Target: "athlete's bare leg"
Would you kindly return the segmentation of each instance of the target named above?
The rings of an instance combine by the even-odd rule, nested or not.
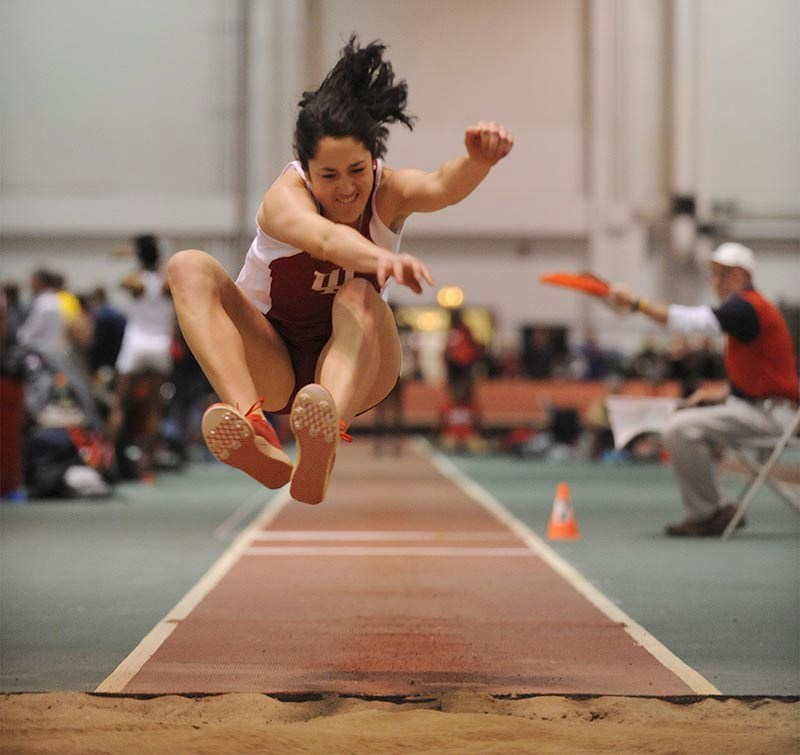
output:
[[[363,279],[353,279],[343,286],[335,296],[332,307],[332,334],[318,360],[315,379],[318,383],[300,388],[291,409],[290,423],[297,442],[298,454],[291,480],[290,493],[295,499],[311,504],[320,503],[325,497],[336,452],[340,427],[337,420],[347,425],[357,413],[379,402],[390,392],[396,381],[401,364],[401,348],[392,312],[369,282]]]
[[[294,387],[294,375],[289,356],[283,341],[265,317],[241,291],[223,268],[213,257],[199,250],[185,250],[171,257],[168,266],[170,288],[183,335],[220,400],[244,411],[258,399],[263,397],[265,410],[278,410],[286,404]]]
[[[367,280],[356,278],[344,285],[335,296],[332,312],[332,336],[321,353],[317,368],[317,381],[332,394],[340,419],[348,425],[355,415],[375,405],[388,395],[396,383],[401,365],[401,347],[394,318],[390,308]]]

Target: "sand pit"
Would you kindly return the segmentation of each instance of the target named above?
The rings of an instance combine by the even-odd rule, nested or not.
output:
[[[461,690],[425,701],[396,703],[327,696],[312,701],[288,702],[257,694],[229,694],[199,697],[166,696],[148,699],[97,696],[79,693],[5,694],[0,701],[0,750],[5,755],[16,753],[52,753],[60,755],[99,753],[142,755],[186,753],[374,753],[573,753],[605,752],[624,753],[796,753],[800,751],[800,704],[797,700],[759,699],[706,699],[677,702],[648,698],[598,697],[582,699],[548,696],[511,700]]]

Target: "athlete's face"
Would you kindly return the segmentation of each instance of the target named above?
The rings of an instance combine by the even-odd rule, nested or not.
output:
[[[308,174],[313,194],[322,207],[325,217],[335,222],[356,226],[370,196],[374,182],[373,159],[369,151],[362,142],[351,137],[323,137],[319,142],[316,154],[308,163]]]
[[[710,270],[711,276],[711,283],[719,300],[723,301],[733,294],[740,292],[749,286],[751,282],[750,276],[744,268],[725,266],[712,261]]]

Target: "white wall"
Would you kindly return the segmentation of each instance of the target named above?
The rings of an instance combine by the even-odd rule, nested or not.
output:
[[[102,0],[76,2],[5,0],[2,6],[2,39],[3,101],[2,126],[3,192],[101,193],[194,191],[198,193],[221,191],[231,184],[231,172],[218,147],[231,137],[225,121],[231,119],[230,76],[229,7],[210,0],[146,0],[136,3]]]
[[[763,3],[752,0],[702,0],[699,6],[698,26],[704,44],[701,59],[704,88],[701,94],[707,106],[703,115],[704,130],[707,134],[704,155],[709,192],[713,200],[732,200],[744,215],[800,216],[800,47],[797,36],[800,30],[800,4],[795,0],[769,0]]]
[[[118,284],[123,276],[137,267],[134,259],[122,252],[129,239],[112,236],[68,237],[58,239],[22,237],[4,240],[0,254],[0,281],[14,281],[20,284],[26,297],[30,273],[34,270],[41,267],[59,272],[65,275],[69,287],[78,293],[87,293],[97,286],[105,286],[110,299],[120,304],[129,301],[129,297],[118,288]],[[224,260],[229,256],[228,241],[201,239],[194,237],[162,237],[160,241],[162,250],[166,257],[178,250],[191,247],[205,249],[219,259]]]
[[[582,29],[580,0],[502,0],[493,4],[480,0],[406,0],[399,2],[392,0],[330,0],[324,3],[321,21],[322,61],[326,70],[336,61],[339,48],[353,30],[366,42],[379,37],[386,44],[397,75],[409,83],[409,108],[420,118],[413,133],[396,126],[390,139],[390,164],[433,169],[445,160],[463,153],[464,128],[479,119],[501,121],[513,131],[517,140],[512,159],[502,162],[473,196],[444,212],[417,218],[408,231],[413,234],[496,235],[500,236],[579,235],[586,231],[586,204],[583,184]]]
[[[411,109],[420,117],[414,133],[395,127],[389,142],[389,163],[427,168],[461,152],[464,126],[484,116],[507,123],[518,137],[515,151],[463,205],[409,221],[405,249],[422,254],[440,283],[462,284],[470,301],[495,308],[505,339],[523,322],[566,322],[580,331],[594,323],[609,340],[631,345],[650,327],[640,319],[618,320],[576,295],[537,285],[541,272],[592,266],[611,277],[624,277],[650,297],[668,294],[686,303],[712,300],[700,265],[673,261],[661,242],[672,169],[669,15],[676,4],[662,0],[404,0],[250,0],[247,197],[237,195],[236,22],[242,3],[225,0],[1,0],[0,21],[0,278],[24,280],[32,268],[45,263],[65,271],[76,289],[113,284],[127,264],[111,258],[110,251],[130,234],[150,229],[165,236],[168,250],[194,245],[211,251],[235,274],[246,250],[236,239],[241,212],[249,225],[264,189],[290,155],[295,108],[303,88],[317,84],[351,31],[386,42],[398,75],[409,81]],[[799,97],[793,79],[800,68],[800,49],[793,41],[800,5],[793,0],[697,0],[689,33],[695,109],[690,112],[699,192],[708,199],[733,197],[743,209],[786,216],[781,230],[773,223],[762,232],[745,217],[729,227],[755,247],[763,269],[757,280],[767,295],[797,300],[800,212]]]
[[[227,194],[233,179],[230,156],[232,138],[233,46],[232,5],[210,0],[184,0],[129,2],[125,0],[81,0],[77,3],[54,0],[8,0],[0,4],[0,43],[2,66],[2,185],[4,229],[13,232],[89,233],[152,224],[177,226],[181,218],[194,217],[193,202],[216,220],[230,213]]]

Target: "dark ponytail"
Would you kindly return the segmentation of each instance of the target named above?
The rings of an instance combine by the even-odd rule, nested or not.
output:
[[[305,169],[316,153],[319,141],[324,137],[352,137],[362,142],[374,159],[385,156],[388,131],[386,124],[400,122],[412,130],[414,117],[406,111],[407,85],[404,79],[395,85],[392,64],[382,59],[386,46],[376,41],[361,49],[354,33],[340,53],[340,59],[315,92],[304,92],[295,128],[294,147],[296,155]]]

